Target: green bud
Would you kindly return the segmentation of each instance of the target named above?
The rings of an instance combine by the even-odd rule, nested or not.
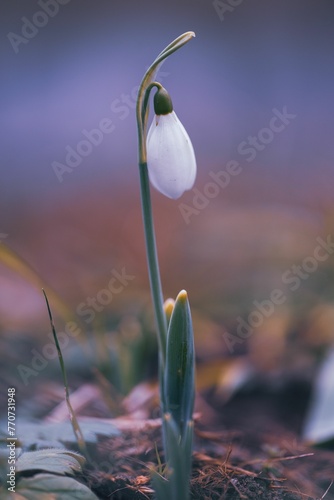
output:
[[[171,98],[169,94],[165,88],[161,86],[157,91],[154,96],[154,106],[155,114],[158,115],[166,115],[172,112],[173,110],[173,106]]]

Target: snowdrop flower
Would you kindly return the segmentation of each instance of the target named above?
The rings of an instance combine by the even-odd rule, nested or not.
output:
[[[171,299],[164,304],[159,267],[150,192],[150,182],[162,193],[171,198],[177,198],[193,186],[196,174],[196,160],[191,142],[184,128],[174,112],[170,96],[158,81],[153,81],[161,63],[195,36],[194,32],[189,31],[176,38],[160,53],[146,71],[139,87],[136,105],[136,115],[138,134],[138,156],[142,210],[149,276],[156,323],[159,354],[159,381],[163,434],[164,455],[170,472],[167,483],[165,478],[156,474],[153,480],[158,498],[178,498],[188,500],[192,457],[193,427],[192,413],[195,389],[194,380],[194,353],[191,315],[187,295],[184,290],[179,293],[175,302]],[[155,117],[148,133],[147,128],[150,94],[153,88],[158,89],[154,97]]]
[[[195,181],[196,173],[196,160],[194,150],[190,139],[185,129],[174,111],[171,99],[168,93],[164,88],[160,86],[154,97],[154,103],[155,115],[147,136],[147,162],[149,177],[152,184],[156,189],[169,198],[177,199],[187,190],[191,189]]]

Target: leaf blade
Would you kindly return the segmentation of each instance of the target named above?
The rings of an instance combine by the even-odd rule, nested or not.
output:
[[[167,412],[170,412],[178,426],[182,435],[182,430],[188,420],[192,420],[195,390],[195,368],[194,359],[195,355],[191,314],[187,293],[183,290],[178,295],[173,310],[168,331],[166,361],[165,389],[166,407]]]
[[[45,449],[41,450],[24,452],[17,460],[16,465],[16,472],[19,473],[37,470],[40,470],[51,473],[65,475],[65,474],[72,475],[76,472],[81,472],[83,464],[85,463],[85,458],[75,452],[54,448],[56,449]]]
[[[17,485],[16,492],[9,496],[8,500],[63,500],[67,498],[75,500],[98,500],[98,497],[86,486],[73,478],[62,476],[57,476],[50,474],[38,474],[33,477],[20,479]]]

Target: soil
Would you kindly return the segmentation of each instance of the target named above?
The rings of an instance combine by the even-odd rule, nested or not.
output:
[[[274,394],[270,393],[266,384],[259,382],[235,395],[230,401],[222,405],[218,402],[210,391],[201,397],[198,406],[212,409],[208,416],[196,415],[191,498],[200,500],[219,499],[238,500],[242,499],[285,500],[330,500],[334,498],[334,488],[331,484],[334,478],[334,448],[319,449],[303,444],[299,436],[303,412],[310,393],[308,384],[304,381],[286,380]],[[120,416],[119,422],[123,430],[120,437],[100,440],[97,448],[91,450],[93,466],[87,467],[84,473],[84,480],[101,499],[150,499],[155,497],[150,485],[150,469],[156,468],[158,462],[157,453],[163,463],[160,419],[138,420]]]
[[[304,442],[301,437],[302,427],[309,404],[314,373],[309,370],[294,369],[282,371],[263,375],[258,372],[226,398],[216,385],[204,385],[197,390],[195,413],[195,433],[191,487],[191,499],[196,500],[245,500],[249,499],[272,500],[334,500],[334,442],[328,442],[325,448],[313,447]],[[120,499],[154,499],[150,480],[151,470],[156,469],[160,459],[164,466],[164,457],[162,447],[157,384],[144,382],[136,386],[126,398],[120,399],[118,393],[113,394],[111,383],[102,391],[104,378],[98,377],[99,371],[88,371],[85,363],[83,372],[76,367],[71,375],[71,399],[77,415],[81,419],[93,417],[116,425],[121,431],[119,436],[108,438],[100,436],[97,444],[88,445],[91,459],[78,479],[88,485],[101,500]],[[60,378],[58,372],[51,379],[39,378],[20,393],[20,416],[28,415],[34,410],[35,417],[41,420],[68,421],[68,414],[62,385],[54,380]],[[30,352],[30,346],[17,343],[17,350],[24,349]],[[12,360],[3,359],[4,368]]]

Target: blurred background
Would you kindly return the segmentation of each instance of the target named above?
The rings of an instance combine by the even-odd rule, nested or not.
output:
[[[232,1],[174,0],[169,2],[105,1],[10,1],[1,5],[1,138],[0,229],[2,256],[0,267],[0,324],[3,348],[9,359],[32,361],[31,349],[49,330],[45,306],[39,287],[12,263],[8,266],[10,251],[22,258],[77,316],[84,330],[118,331],[131,343],[139,331],[132,319],[144,314],[148,329],[153,329],[141,218],[137,161],[137,138],[134,106],[139,82],[150,63],[167,44],[184,31],[195,30],[196,38],[163,64],[158,76],[173,98],[174,107],[192,139],[198,162],[198,177],[194,188],[177,201],[165,199],[158,193],[152,192],[164,294],[175,297],[180,289],[187,288],[193,310],[198,358],[212,363],[233,357],[250,359],[253,368],[262,371],[311,366],[315,357],[333,343],[334,215],[334,171],[333,26],[334,6],[331,0]],[[123,274],[122,291],[111,296],[102,292],[116,273]],[[60,331],[65,328],[66,319],[54,308]],[[87,312],[89,297],[98,301],[93,315]],[[225,177],[232,160],[235,170],[225,183],[216,181]],[[220,368],[212,376],[212,381],[221,376]],[[13,369],[13,381],[21,376]]]

